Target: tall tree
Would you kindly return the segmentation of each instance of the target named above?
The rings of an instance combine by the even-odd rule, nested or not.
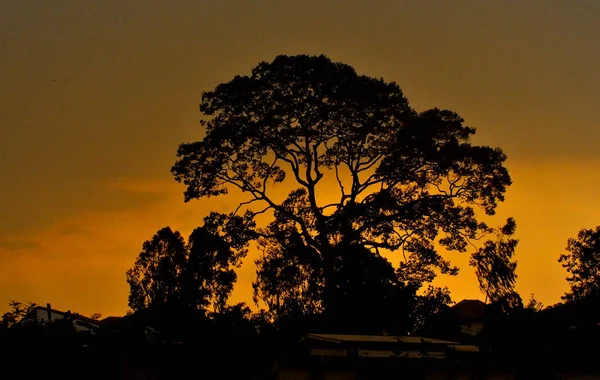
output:
[[[323,304],[325,309],[335,312],[335,264],[344,250],[334,249],[338,245],[359,245],[375,253],[380,249],[395,251],[403,248],[416,255],[428,255],[436,243],[451,250],[465,251],[469,240],[477,237],[488,228],[476,219],[473,207],[478,206],[491,216],[511,181],[507,170],[503,165],[506,157],[500,149],[470,144],[475,129],[464,125],[461,116],[449,110],[432,109],[422,112],[413,110],[396,83],[357,74],[351,66],[333,62],[325,56],[277,56],[272,62],[262,62],[247,76],[237,76],[202,95],[200,110],[206,117],[201,123],[206,133],[201,141],[181,144],[172,171],[176,180],[186,185],[185,200],[222,195],[235,188],[250,197],[241,206],[251,209],[251,203],[262,203],[263,209],[253,209],[255,213],[270,211],[278,222],[256,232],[264,238],[277,240],[277,228],[296,230],[304,246],[310,247],[324,260],[320,276],[324,282]],[[286,182],[290,176],[297,187],[281,202],[271,190],[270,185]],[[337,186],[337,201],[325,205],[322,195],[333,196]]]
[[[498,229],[496,233],[496,239],[486,241],[484,245],[471,255],[469,264],[475,268],[481,291],[485,295],[486,299],[492,302],[500,303],[503,309],[508,309],[522,305],[521,297],[515,292],[514,287],[517,277],[516,272],[517,262],[513,258],[515,250],[519,240],[513,238],[516,228],[516,223],[513,218],[508,218],[506,224]]]
[[[216,311],[224,307],[237,279],[235,268],[241,264],[241,259],[246,253],[247,239],[240,227],[253,227],[252,223],[247,221],[242,217],[230,217],[223,221],[223,215],[212,213],[204,219],[204,225],[195,229],[191,234],[187,243],[179,233],[166,227],[158,231],[151,240],[145,242],[142,250],[131,269],[127,271],[127,281],[130,285],[129,306],[135,311],[155,307],[174,306],[190,309],[205,309],[212,306]]]
[[[184,239],[177,231],[173,232],[170,227],[165,227],[157,232],[152,239],[143,243],[142,251],[138,256],[133,267],[127,271],[127,281],[130,287],[129,306],[136,311],[168,302],[178,295],[181,287],[179,277],[187,259],[187,251]]]
[[[559,261],[569,274],[567,280],[571,288],[563,297],[566,301],[579,301],[591,296],[600,296],[600,225],[593,229],[584,229],[580,230],[576,238],[569,238],[566,247],[567,253],[560,254]]]

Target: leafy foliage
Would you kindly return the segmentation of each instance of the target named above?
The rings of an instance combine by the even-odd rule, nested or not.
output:
[[[4,327],[9,328],[18,324],[25,320],[29,316],[31,312],[37,305],[31,302],[25,304],[21,302],[13,300],[9,302],[10,309],[12,310],[3,314],[0,320],[0,325]]]
[[[143,248],[136,261],[134,267],[127,271],[127,281],[130,286],[129,306],[134,310],[144,309],[152,305],[163,304],[179,294],[180,286],[179,278],[187,259],[186,245],[182,236],[177,231],[173,232],[168,226],[157,232],[152,239],[143,243]]]
[[[168,305],[191,309],[205,309],[211,306],[216,309],[223,308],[237,278],[234,268],[241,264],[241,258],[246,255],[247,240],[242,233],[236,233],[241,225],[246,225],[243,217],[233,216],[224,221],[222,214],[212,213],[205,218],[204,225],[195,229],[186,243],[178,231],[173,232],[168,226],[159,230],[152,239],[143,243],[143,249],[136,260],[134,267],[127,271],[127,280],[130,286],[129,306],[135,311],[150,308],[160,308]]]
[[[543,304],[534,297],[536,296],[532,293],[530,296],[530,298],[524,308],[533,312],[539,312],[543,310],[545,308]]]
[[[516,223],[513,218],[508,218],[506,224],[497,230],[496,240],[487,240],[484,245],[472,254],[469,264],[475,268],[481,291],[490,301],[502,304],[504,309],[509,309],[515,307],[522,307],[522,302],[520,297],[514,290],[514,286],[517,278],[516,271],[517,263],[513,258],[515,249],[519,241],[513,238],[516,228]]]
[[[591,296],[600,296],[600,225],[594,229],[584,229],[580,230],[576,238],[569,238],[566,247],[567,253],[560,255],[559,261],[570,275],[567,280],[571,288],[569,292],[562,297],[567,301],[579,301]]]
[[[309,315],[318,313],[322,311],[321,299],[323,287],[322,269],[323,265],[322,258],[314,248],[305,245],[299,233],[293,229],[288,232],[278,231],[277,239],[261,239],[259,247],[263,254],[260,258],[255,261],[257,268],[257,277],[253,285],[255,303],[264,302],[272,313],[278,316],[285,314],[294,315]]]
[[[436,109],[419,112],[412,109],[397,84],[358,74],[349,65],[331,62],[326,56],[277,56],[271,63],[262,62],[247,76],[239,76],[203,94],[199,110],[209,118],[201,122],[206,132],[202,141],[182,144],[172,171],[176,180],[186,185],[185,200],[226,194],[232,189],[240,190],[250,198],[239,206],[247,207],[247,216],[270,211],[274,220],[264,228],[254,230],[265,253],[265,261],[259,264],[259,281],[273,282],[255,285],[255,296],[281,309],[281,297],[289,299],[288,285],[294,289],[298,305],[288,303],[286,307],[310,310],[336,309],[336,265],[347,252],[336,247],[362,247],[375,254],[381,249],[406,251],[418,264],[429,280],[435,268],[454,275],[457,271],[435,251],[436,243],[450,250],[465,251],[469,240],[479,237],[489,229],[476,219],[473,207],[480,207],[490,216],[512,181],[503,164],[506,158],[501,149],[472,145],[469,140],[476,130],[463,124],[463,119],[452,111]],[[289,175],[297,188],[282,201],[278,201],[268,189],[274,184],[287,182]],[[333,195],[337,186],[338,200],[325,205],[318,194]],[[323,305],[312,296],[321,286]],[[262,203],[263,209],[250,209],[254,202]]]
[[[395,269],[388,260],[359,245],[348,246],[338,245],[334,249],[344,251],[337,255],[333,275],[330,280],[333,285],[339,314],[343,316],[342,321],[337,320],[334,326],[329,326],[329,331],[377,334],[395,332],[403,334],[413,331],[451,301],[448,290],[430,286],[422,295],[416,295],[422,283],[404,282]],[[257,279],[253,285],[255,301],[262,300],[277,319],[284,316],[295,318],[315,316],[323,311],[323,294],[325,290],[323,278],[323,259],[312,247],[302,245],[297,232],[292,232],[288,240],[268,247],[257,261]]]

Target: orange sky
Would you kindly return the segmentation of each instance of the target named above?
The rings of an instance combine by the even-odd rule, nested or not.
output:
[[[517,220],[519,275],[517,290],[526,298],[530,292],[545,304],[555,303],[566,289],[565,273],[556,261],[570,237],[580,229],[600,225],[598,197],[600,190],[598,142],[600,135],[600,72],[595,68],[600,60],[600,3],[589,1],[503,2],[457,1],[208,1],[108,0],[100,2],[56,0],[51,2],[0,0],[0,283],[0,312],[11,299],[28,300],[86,314],[120,315],[126,311],[128,290],[124,274],[140,251],[142,242],[166,224],[187,235],[209,210],[228,211],[235,207],[233,199],[219,198],[183,204],[183,187],[173,181],[169,172],[179,142],[194,140],[200,135],[198,105],[201,93],[238,74],[247,74],[260,60],[270,60],[278,54],[328,54],[332,59],[353,65],[359,72],[397,82],[418,111],[435,106],[455,110],[478,130],[475,142],[502,147],[509,156],[507,164],[514,181],[492,224],[501,224],[508,215]],[[466,267],[457,278],[446,279],[455,299],[480,297],[472,272]],[[233,301],[248,300],[254,272],[251,256],[241,270]],[[468,255],[455,254],[456,263],[466,264]]]

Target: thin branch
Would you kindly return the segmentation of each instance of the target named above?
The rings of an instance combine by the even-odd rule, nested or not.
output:
[[[340,203],[331,203],[324,206],[321,206],[319,209],[323,211],[324,210],[331,207],[340,207]]]
[[[322,172],[319,169],[319,161],[318,148],[321,144],[322,142],[317,143],[319,144],[315,144],[313,145],[314,165],[314,171],[316,175],[316,178],[315,183],[317,183],[323,176]]]
[[[272,147],[270,147],[277,159],[279,159],[289,164],[296,179],[298,183],[305,187],[308,187],[308,183],[300,177],[299,169],[300,171],[300,165],[297,157],[294,151],[286,148],[282,148],[284,152],[291,156],[291,158],[289,158],[279,152]]]
[[[228,177],[219,176],[220,179],[225,182],[234,185],[244,192],[249,192],[258,200],[264,201],[275,210],[285,215],[286,217],[295,222],[301,227],[301,231],[307,242],[309,242],[313,247],[318,247],[319,245],[309,233],[309,230],[306,224],[302,218],[287,210],[274,202],[267,196],[265,192],[258,190],[242,178],[238,178],[237,180],[242,182],[242,184],[236,182],[235,180]]]
[[[272,209],[272,207],[271,206],[267,206],[267,207],[259,211],[255,212],[253,212],[253,214],[254,216],[259,215],[264,213],[270,209]]]
[[[343,203],[346,198],[346,196],[344,186],[342,181],[339,175],[339,167],[337,162],[334,166],[335,166],[335,172],[337,181],[341,192],[341,195],[340,204],[344,205],[343,204]]]
[[[381,215],[377,217],[370,223],[366,223],[355,231],[355,232],[359,234],[365,231],[375,224],[379,224],[387,222],[393,222],[402,217],[403,213],[400,212],[401,210],[425,201],[438,198],[444,199],[447,197],[437,194],[433,194],[422,197],[403,204],[396,208],[394,213],[385,215]]]
[[[263,180],[262,188],[263,188],[262,192],[266,192],[266,188],[268,179],[270,178],[270,174],[274,167],[275,167],[278,160],[278,157],[276,156],[273,162],[269,168]]]
[[[262,199],[255,198],[251,199],[251,200],[239,203],[239,204],[233,213],[233,215],[236,215],[238,211],[239,211],[242,206],[248,205],[257,201],[259,201]]]
[[[365,162],[359,162],[357,166],[357,172],[359,173],[368,170],[374,166],[376,164],[383,158],[383,154],[379,154],[374,157],[370,159]]]
[[[400,247],[400,245],[396,244],[392,244],[384,242],[368,241],[364,241],[362,244],[367,247],[388,249],[389,250],[394,251]]]

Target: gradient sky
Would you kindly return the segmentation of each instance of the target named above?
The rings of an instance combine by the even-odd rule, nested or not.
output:
[[[509,158],[507,164],[514,181],[492,224],[499,225],[510,215],[517,220],[519,275],[517,289],[526,299],[531,292],[545,304],[556,303],[567,288],[566,274],[556,261],[569,239],[581,229],[600,225],[600,156],[597,146],[600,136],[600,1],[391,1],[283,1],[33,0],[22,1],[0,0],[0,311],[4,311],[9,300],[32,301],[85,314],[122,315],[127,309],[126,270],[132,265],[144,241],[166,224],[188,235],[208,210],[231,211],[236,199],[220,198],[183,203],[183,187],[174,181],[169,173],[179,142],[196,140],[200,134],[198,105],[201,93],[239,74],[247,74],[260,61],[273,59],[278,54],[323,54],[356,67],[357,72],[397,82],[417,111],[432,107],[449,108],[459,113],[478,131],[474,142],[503,147]],[[481,297],[472,271],[465,267],[457,278],[446,279],[455,300]],[[247,258],[231,301],[250,301],[250,283],[254,279],[253,257]],[[454,254],[455,262],[464,267],[469,255]]]

